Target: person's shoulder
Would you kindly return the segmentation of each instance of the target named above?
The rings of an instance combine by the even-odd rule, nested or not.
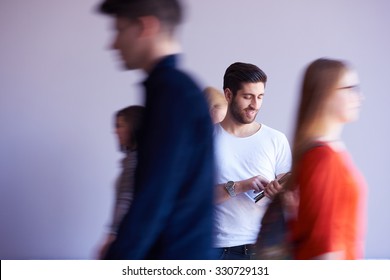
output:
[[[188,73],[184,70],[179,68],[176,66],[168,65],[170,66],[162,67],[156,71],[158,73],[156,73],[159,78],[161,82],[168,84],[180,86],[178,85],[196,85],[196,83],[193,77]]]
[[[159,80],[159,86],[161,90],[167,91],[171,94],[175,94],[176,98],[183,98],[185,99],[190,98],[201,99],[200,97],[204,98],[202,94],[202,91],[198,83],[188,74],[179,69],[172,68],[168,68],[160,73]],[[178,92],[181,95],[177,95]]]
[[[155,68],[152,72],[153,80],[155,84],[164,89],[168,89],[176,91],[178,90],[182,91],[191,92],[195,92],[197,94],[202,92],[198,82],[195,80],[194,76],[189,73],[185,70],[179,67],[179,55],[171,55],[164,58],[157,64]]]
[[[303,156],[304,161],[315,162],[323,162],[321,163],[328,162],[332,162],[339,159],[338,158],[337,152],[335,152],[332,148],[325,144],[315,143],[313,143],[310,147],[309,146]]]
[[[268,134],[274,137],[282,138],[286,138],[286,135],[282,132],[276,129],[270,127],[262,123],[261,122],[261,127],[260,131],[262,130],[263,132]]]

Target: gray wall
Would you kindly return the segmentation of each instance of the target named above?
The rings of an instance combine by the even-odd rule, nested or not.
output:
[[[93,12],[97,0],[72,1],[40,0],[33,1],[1,0],[0,5],[0,235],[0,259],[93,259],[97,244],[101,241],[109,218],[113,200],[113,183],[119,171],[119,161],[122,155],[116,150],[116,142],[112,131],[112,116],[115,111],[129,104],[142,104],[141,89],[137,83],[144,77],[138,72],[121,72],[117,58],[113,52],[106,51],[112,37],[110,20]],[[288,0],[261,1],[257,0],[186,0],[187,19],[179,34],[185,54],[182,59],[183,66],[194,75],[202,86],[210,85],[221,88],[223,71],[233,62],[242,61],[257,64],[269,75],[266,96],[258,120],[284,132],[291,138],[298,88],[304,66],[312,60],[324,56],[350,60],[358,70],[365,97],[360,121],[348,126],[344,132],[344,138],[355,161],[367,179],[369,186],[366,258],[390,258],[390,202],[390,189],[387,180],[390,134],[387,122],[390,118],[388,80],[390,60],[390,39],[388,35],[390,2],[383,0],[330,0],[326,1]]]

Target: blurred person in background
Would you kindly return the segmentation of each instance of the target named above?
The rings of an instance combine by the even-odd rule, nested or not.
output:
[[[117,136],[120,151],[124,152],[125,156],[121,161],[121,172],[115,184],[115,201],[113,214],[111,223],[109,228],[109,232],[99,250],[98,257],[100,259],[104,257],[110,244],[115,240],[120,222],[122,221],[123,217],[127,212],[133,199],[134,189],[134,176],[137,163],[137,149],[141,128],[144,111],[144,107],[133,105],[119,110],[115,115],[115,132]]]
[[[352,122],[358,118],[362,97],[359,87],[359,80],[356,71],[345,61],[322,58],[311,63],[307,68],[304,75],[301,91],[294,136],[293,149],[292,186],[299,196],[299,204],[296,217],[292,224],[292,239],[294,246],[294,258],[299,259],[358,259],[363,257],[363,252],[366,188],[365,180],[355,166],[342,139],[342,132],[345,124]]]
[[[227,110],[227,102],[222,92],[217,89],[213,87],[207,87],[204,89],[204,93],[209,105],[209,109],[213,123],[219,123],[225,118]]]
[[[213,129],[207,103],[199,86],[190,76],[178,68],[180,45],[175,36],[175,32],[183,17],[183,10],[179,0],[105,0],[100,6],[100,12],[113,17],[115,35],[112,47],[119,53],[127,70],[140,70],[147,76],[143,83],[145,90],[145,115],[138,150],[138,163],[135,176],[135,193],[130,207],[119,227],[116,238],[107,251],[105,259],[212,259],[212,224],[214,170]]]

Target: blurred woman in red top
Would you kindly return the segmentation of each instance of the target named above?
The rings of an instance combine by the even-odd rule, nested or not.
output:
[[[303,81],[294,138],[293,155],[293,170],[292,183],[299,197],[299,204],[295,220],[292,223],[292,238],[295,244],[295,259],[358,259],[363,257],[363,240],[365,201],[365,184],[364,179],[355,167],[341,139],[341,135],[344,125],[357,119],[362,98],[359,88],[359,82],[357,74],[346,62],[328,59],[318,59],[311,63],[306,70]]]

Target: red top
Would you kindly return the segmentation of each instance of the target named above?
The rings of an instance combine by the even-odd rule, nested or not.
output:
[[[337,152],[325,144],[309,149],[303,156],[297,167],[297,182],[299,186],[300,201],[297,220],[292,223],[292,236],[297,245],[295,253],[296,259],[311,259],[322,254],[339,251],[344,251],[344,259],[358,259],[363,257],[363,230],[365,226],[362,222],[366,219],[362,215],[365,211],[365,207],[362,202],[365,197],[365,191],[366,187],[364,179],[354,166],[347,152]]]

